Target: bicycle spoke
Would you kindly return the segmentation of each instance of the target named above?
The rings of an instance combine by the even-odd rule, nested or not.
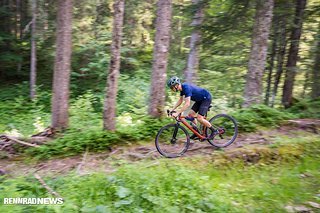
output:
[[[163,156],[172,158],[181,156],[183,153],[187,151],[189,144],[189,136],[186,130],[182,127],[176,124],[170,124],[161,128],[156,137],[156,141],[155,142],[157,149]]]
[[[228,146],[232,143],[233,143],[237,136],[238,132],[237,121],[236,123],[235,119],[230,116],[223,114],[219,114],[210,119],[210,123],[211,123],[215,130],[215,135],[213,139],[212,140],[208,140],[210,144],[216,147],[224,147]],[[208,135],[212,133],[210,129],[206,131]]]

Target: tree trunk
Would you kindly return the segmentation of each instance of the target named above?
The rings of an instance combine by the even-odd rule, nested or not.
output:
[[[267,51],[268,45],[268,39],[271,23],[274,3],[273,0],[268,0],[264,1],[262,0],[258,0],[257,5],[253,35],[251,47],[250,59],[249,60],[248,71],[246,80],[246,84],[244,94],[244,100],[243,107],[248,107],[253,104],[257,104],[261,103],[262,99],[262,77],[266,62]]]
[[[25,33],[24,30],[29,21],[28,8],[29,1],[27,0],[21,0],[20,4],[21,6],[20,11],[21,9],[20,18],[20,37],[23,39],[25,35],[23,34]]]
[[[271,105],[273,108],[275,100],[277,94],[278,88],[283,71],[284,58],[285,58],[287,42],[286,22],[286,17],[284,16],[282,17],[281,18],[280,25],[280,29],[281,31],[279,37],[280,35],[279,42],[279,47],[277,55],[277,71],[274,78],[274,85],[272,95]]]
[[[184,38],[182,33],[183,29],[183,25],[184,23],[182,18],[179,18],[178,21],[177,26],[177,30],[178,34],[177,37],[176,41],[177,39],[178,51],[178,55],[182,55],[183,54],[184,42]],[[183,0],[178,2],[180,3],[178,16],[181,17],[183,16],[183,11],[184,7],[182,3],[183,3]]]
[[[292,104],[293,89],[295,77],[297,70],[296,63],[297,65],[298,57],[299,45],[301,34],[303,21],[303,17],[304,11],[306,4],[306,0],[297,0],[296,3],[296,8],[295,17],[291,34],[290,39],[291,44],[290,45],[289,53],[287,62],[286,67],[286,72],[284,85],[283,90],[282,104],[283,104],[285,108],[289,108]]]
[[[16,17],[15,15],[16,21],[16,39],[19,40],[19,43],[23,42],[21,40],[21,0],[16,0]],[[20,75],[21,70],[22,66],[22,58],[23,58],[21,55],[21,61],[20,59],[17,63],[17,75]]]
[[[172,0],[158,0],[157,5],[157,10],[156,29],[154,51],[153,56],[152,79],[150,98],[149,111],[149,115],[155,117],[159,117],[163,114],[163,110],[165,99],[165,83],[166,79],[167,59],[169,50],[170,38],[170,30],[172,10]]]
[[[16,12],[15,16],[16,24],[16,39],[21,39],[21,33],[20,28],[21,30],[21,0],[16,0]]]
[[[68,115],[69,101],[69,91],[71,62],[72,44],[72,0],[58,0],[57,28],[56,48],[56,52],[54,68],[53,85],[52,110],[52,127],[58,129],[64,129],[68,127],[69,113]]]
[[[37,10],[37,0],[33,0],[32,3],[32,22],[31,41],[31,58],[30,77],[30,96],[31,100],[35,99],[36,95],[36,76],[37,72],[36,67],[37,62],[36,49],[36,28]]]
[[[269,58],[268,74],[267,81],[267,86],[265,100],[265,105],[269,106],[270,93],[272,81],[272,77],[274,65],[274,63],[276,55],[276,51],[278,44],[278,39],[279,35],[278,30],[279,23],[277,18],[275,16],[273,19],[273,35],[271,52]]]
[[[45,0],[43,4],[43,16],[42,21],[43,19],[43,24],[42,28],[43,32],[44,32],[42,36],[43,36],[43,40],[47,40],[48,36],[46,32],[47,30],[48,32],[49,26],[49,4],[48,0]]]
[[[203,21],[204,11],[203,4],[199,1],[201,0],[192,0],[193,5],[197,8],[194,16],[191,25],[194,28],[191,35],[190,44],[190,50],[187,61],[187,66],[185,72],[185,78],[186,82],[194,83],[196,80],[197,74],[196,76],[199,66],[199,57],[198,53],[199,49],[199,43],[201,39],[201,32],[199,28]]]
[[[315,38],[317,43],[315,53],[315,59],[313,68],[312,73],[312,79],[313,81],[312,86],[312,90],[311,95],[312,99],[315,99],[320,97],[320,24],[319,22],[318,28],[318,32]]]
[[[105,100],[104,111],[104,129],[114,131],[116,128],[116,120],[115,122],[116,114],[116,101],[118,84],[118,80],[120,65],[120,53],[121,47],[122,33],[124,13],[125,1],[123,0],[116,0],[114,4],[114,12],[113,29],[111,49],[111,58],[110,62],[108,78],[107,83],[107,92]]]

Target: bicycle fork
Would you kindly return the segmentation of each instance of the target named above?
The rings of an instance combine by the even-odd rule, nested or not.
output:
[[[176,138],[177,134],[180,124],[177,122],[175,126],[175,128],[170,142],[172,143],[170,144],[174,144],[178,141],[177,140]]]

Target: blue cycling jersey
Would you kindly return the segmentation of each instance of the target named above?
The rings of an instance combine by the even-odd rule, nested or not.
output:
[[[211,95],[209,91],[205,89],[199,87],[189,83],[183,83],[182,86],[182,91],[180,92],[180,96],[185,96],[185,98],[190,97],[191,97],[191,100],[196,102],[206,100],[211,99]]]

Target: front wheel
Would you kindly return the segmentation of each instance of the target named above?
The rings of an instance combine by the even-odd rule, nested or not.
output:
[[[232,117],[228,115],[224,114],[218,114],[210,119],[209,121],[215,130],[213,139],[208,141],[212,146],[220,148],[226,147],[233,143],[235,140],[238,134],[238,128],[237,121]],[[211,130],[207,128],[206,130],[206,134],[209,135],[211,134]]]
[[[188,133],[186,129],[178,124],[168,124],[160,129],[156,137],[155,142],[156,147],[159,153],[165,157],[169,158],[173,158],[181,156],[186,152],[189,146],[190,142],[190,138]]]

